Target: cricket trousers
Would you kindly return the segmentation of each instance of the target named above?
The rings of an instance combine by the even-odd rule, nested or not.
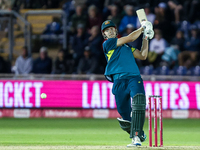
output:
[[[142,78],[139,76],[133,76],[131,77],[126,77],[125,79],[121,78],[117,79],[114,79],[114,83],[113,85],[112,92],[115,96],[116,103],[117,107],[117,109],[122,118],[125,120],[131,121],[131,110],[132,112],[131,103],[131,97],[134,97],[136,94],[141,93],[145,95],[144,87]]]

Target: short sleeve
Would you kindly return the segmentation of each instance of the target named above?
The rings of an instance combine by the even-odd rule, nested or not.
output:
[[[137,49],[133,47],[129,44],[127,43],[124,45],[128,45],[131,49],[132,53]]]
[[[132,47],[131,48],[132,53],[137,49]]]
[[[107,40],[103,43],[103,49],[105,53],[108,53],[108,51],[112,50],[117,48],[117,38],[111,38]]]

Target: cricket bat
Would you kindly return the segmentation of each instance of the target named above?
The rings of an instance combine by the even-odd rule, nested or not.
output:
[[[144,34],[145,39],[152,39],[154,35],[153,27],[151,23],[149,22],[145,22],[146,24],[145,23],[145,28],[148,32],[147,31],[146,33],[144,29]],[[145,13],[144,9],[140,9],[136,11],[137,15],[141,25],[142,25],[143,20],[144,21],[148,21]]]
[[[147,19],[144,9],[140,9],[136,11],[138,18],[140,22],[141,25],[142,21],[147,21]]]

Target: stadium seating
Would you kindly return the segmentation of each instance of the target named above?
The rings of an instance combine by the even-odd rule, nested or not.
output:
[[[165,66],[161,66],[163,67],[159,67],[155,70],[157,70],[156,73],[156,75],[169,75],[169,67]]]
[[[195,66],[192,71],[192,75],[196,76],[200,76],[200,66]]]
[[[149,65],[151,66],[146,66],[141,68],[140,70],[141,74],[145,75],[149,75],[153,74],[154,69],[153,66]]]

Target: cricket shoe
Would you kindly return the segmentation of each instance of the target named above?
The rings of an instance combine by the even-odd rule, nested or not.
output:
[[[141,138],[141,142],[142,142],[146,141],[147,137],[145,133],[144,133]]]
[[[141,146],[142,145],[141,142],[140,138],[138,136],[134,136],[133,140],[132,138],[132,143],[127,145],[127,147],[132,147]]]
[[[131,122],[127,120],[125,120],[122,118],[117,118],[118,122],[119,122],[120,126],[122,129],[123,130],[127,132],[129,134],[130,134]]]
[[[144,132],[143,135],[142,135],[140,140],[142,141],[140,142],[145,142],[147,138],[146,134]],[[132,138],[132,143],[134,143],[134,138]]]

